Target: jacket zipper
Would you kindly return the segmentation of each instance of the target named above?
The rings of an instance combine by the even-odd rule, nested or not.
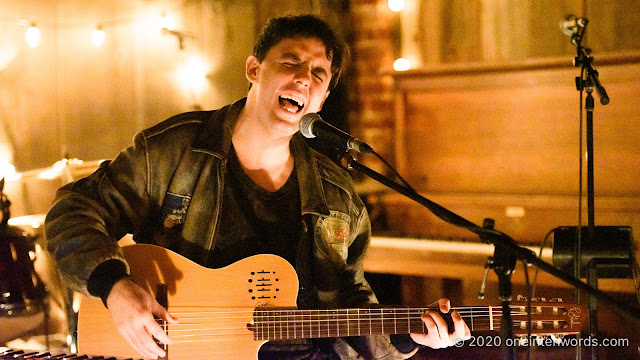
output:
[[[214,243],[215,234],[217,233],[219,229],[220,217],[223,199],[223,195],[222,191],[223,187],[222,164],[219,164],[219,168],[217,172],[218,184],[218,199],[216,210],[214,230],[211,234],[206,248],[206,252],[204,260],[203,266],[207,266],[208,260],[210,256],[210,253]]]

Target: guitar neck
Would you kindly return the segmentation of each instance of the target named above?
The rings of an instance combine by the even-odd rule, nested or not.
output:
[[[253,328],[256,340],[269,340],[307,338],[316,338],[386,334],[426,333],[427,331],[421,319],[421,315],[428,310],[439,311],[434,308],[420,308],[393,307],[389,308],[360,308],[325,310],[307,310],[267,308],[262,309],[258,308],[255,312]],[[471,331],[492,330],[499,330],[502,311],[500,307],[480,307],[466,307],[454,309],[459,312],[468,325]]]
[[[252,329],[255,340],[270,340],[304,338],[314,338],[392,334],[426,333],[427,331],[420,317],[428,310],[439,312],[437,308],[427,307],[386,307],[321,310],[307,310],[272,308],[256,308],[254,315],[254,322]],[[528,326],[531,322],[531,335],[566,335],[579,333],[584,319],[584,309],[578,304],[568,304],[557,301],[537,301],[531,303],[531,311],[528,315],[526,301],[516,301],[511,303],[510,310],[515,335],[524,335],[528,333]],[[502,319],[502,306],[473,306],[454,308],[461,316],[472,331],[500,331]]]

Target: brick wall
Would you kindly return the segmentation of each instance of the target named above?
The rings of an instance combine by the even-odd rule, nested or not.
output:
[[[393,80],[389,72],[392,67],[393,60],[391,20],[394,14],[389,9],[385,1],[377,0],[353,0],[351,4],[350,15],[351,30],[347,35],[352,54],[348,83],[350,83],[348,121],[351,133],[368,143],[387,160],[392,162],[393,150],[392,136],[393,126]],[[381,170],[375,164],[370,164],[374,169]],[[361,157],[360,161],[367,162],[368,158]]]

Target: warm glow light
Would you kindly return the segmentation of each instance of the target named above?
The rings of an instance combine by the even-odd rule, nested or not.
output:
[[[207,66],[205,64],[199,57],[191,57],[184,62],[177,70],[176,74],[179,82],[187,89],[197,91],[201,91],[204,87],[206,83]]]
[[[400,58],[394,61],[393,67],[395,71],[405,71],[410,69],[411,68],[410,63],[407,59],[403,58]]]
[[[43,224],[45,219],[46,214],[38,214],[36,215],[28,215],[16,217],[13,217],[8,220],[8,224],[12,226],[28,226],[34,229],[40,228]],[[40,249],[39,244],[36,244],[35,250],[35,254],[40,253]]]
[[[162,29],[174,30],[176,26],[175,19],[170,15],[165,14],[167,13],[163,13],[162,17],[160,20],[160,25]]]
[[[56,162],[53,166],[42,171],[38,174],[38,178],[45,179],[54,179],[59,177],[67,166],[74,165],[82,165],[83,161],[75,158],[73,159],[63,159]]]
[[[94,47],[99,47],[104,43],[105,39],[105,33],[100,24],[97,28],[92,31],[91,38],[91,42]]]
[[[25,37],[27,44],[30,48],[34,48],[37,47],[40,42],[41,38],[41,34],[39,29],[36,25],[35,23],[31,23],[31,26],[26,30]]]
[[[12,43],[7,40],[2,40],[0,43],[0,72],[7,68],[10,63],[15,59],[18,54],[18,50],[16,48],[13,43]]]
[[[7,182],[8,181],[15,181],[19,179],[20,175],[16,173],[15,166],[7,162],[4,163],[0,163],[0,179],[5,178]]]
[[[403,0],[388,0],[388,5],[391,10],[395,12],[399,12],[403,10],[405,6],[405,1]]]

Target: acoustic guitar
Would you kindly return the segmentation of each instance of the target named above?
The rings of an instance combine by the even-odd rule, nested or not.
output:
[[[298,280],[294,268],[283,258],[269,254],[252,256],[220,269],[205,268],[180,255],[158,246],[143,244],[137,244],[122,247],[131,268],[131,274],[135,281],[149,292],[180,321],[176,324],[161,324],[174,343],[166,347],[168,360],[199,359],[205,354],[207,359],[255,359],[262,344],[269,340],[354,336],[380,334],[426,333],[420,317],[428,308],[390,307],[303,310],[295,308],[298,286]],[[78,351],[85,353],[139,359],[139,354],[122,339],[114,326],[109,313],[100,300],[84,297],[81,302],[78,321]],[[579,333],[585,314],[580,305],[557,302],[532,302],[532,334],[546,334],[559,335]],[[500,329],[501,306],[455,307],[472,331]],[[525,335],[527,326],[526,302],[512,302],[511,310],[515,335]]]

